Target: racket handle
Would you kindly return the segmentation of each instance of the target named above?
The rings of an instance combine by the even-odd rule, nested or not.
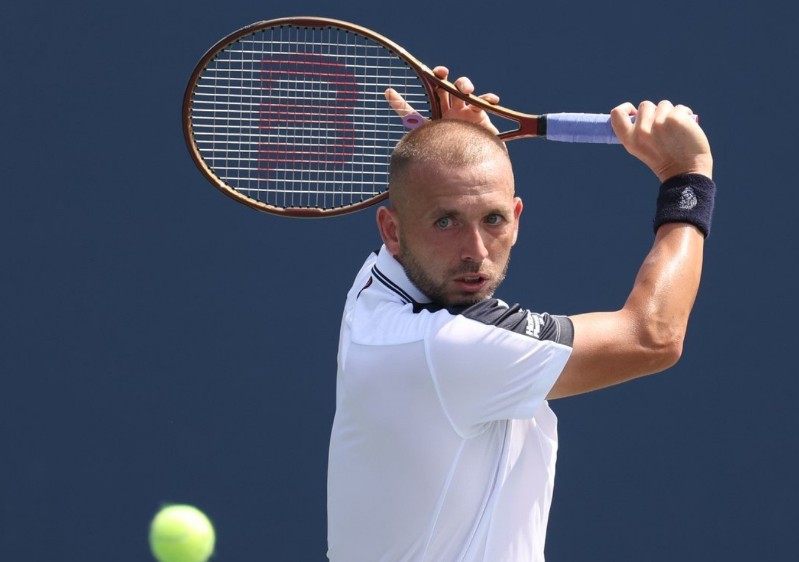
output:
[[[546,136],[547,140],[566,142],[618,144],[620,143],[611,126],[609,114],[565,113],[546,114]]]
[[[611,126],[609,114],[563,113],[546,114],[546,139],[563,142],[621,144]],[[699,115],[693,115],[694,119],[699,122]],[[634,122],[636,117],[632,116],[630,121]]]

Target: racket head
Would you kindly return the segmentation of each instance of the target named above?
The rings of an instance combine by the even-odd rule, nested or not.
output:
[[[235,200],[260,211],[292,217],[325,217],[356,211],[385,199],[388,194],[388,175],[391,150],[407,131],[402,119],[385,100],[385,90],[390,87],[397,91],[423,119],[440,118],[441,111],[428,68],[390,40],[363,27],[334,19],[313,17],[296,17],[264,21],[249,25],[221,39],[201,58],[190,77],[183,99],[183,132],[190,154],[203,175],[217,188]]]

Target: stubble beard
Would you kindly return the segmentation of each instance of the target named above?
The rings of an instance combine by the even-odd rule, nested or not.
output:
[[[471,305],[491,298],[498,287],[506,277],[510,259],[509,255],[499,276],[488,278],[486,287],[478,293],[458,295],[452,295],[447,290],[447,281],[459,275],[475,274],[480,272],[480,264],[473,262],[464,262],[456,269],[447,272],[443,281],[437,281],[430,276],[421,262],[415,258],[412,252],[408,250],[407,245],[402,244],[398,258],[408,277],[417,288],[434,302],[447,306],[454,306]]]

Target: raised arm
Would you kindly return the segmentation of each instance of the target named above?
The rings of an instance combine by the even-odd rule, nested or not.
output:
[[[572,316],[575,335],[572,356],[548,397],[557,398],[583,393],[661,371],[675,364],[681,355],[689,317],[698,291],[702,267],[704,242],[710,218],[714,186],[711,180],[713,162],[707,137],[692,116],[689,108],[665,102],[656,105],[645,101],[636,109],[630,104],[623,104],[612,111],[612,122],[615,132],[627,150],[647,165],[663,183],[659,199],[656,223],[663,223],[657,229],[653,246],[640,268],[628,298],[621,310]],[[630,114],[637,116],[633,125],[629,118]]]

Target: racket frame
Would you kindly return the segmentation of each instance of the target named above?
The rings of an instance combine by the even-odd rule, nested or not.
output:
[[[401,46],[380,34],[361,26],[336,19],[306,16],[281,18],[256,22],[246,26],[222,38],[203,55],[193,70],[184,93],[182,105],[182,123],[184,138],[191,157],[204,176],[218,189],[236,201],[260,211],[287,216],[305,218],[326,217],[355,212],[388,198],[388,188],[372,197],[350,205],[328,209],[312,207],[277,207],[249,197],[233,188],[215,174],[203,157],[195,141],[192,123],[192,105],[194,92],[204,71],[220,52],[243,38],[268,28],[287,26],[323,29],[333,27],[358,34],[381,45],[395,54],[417,73],[426,92],[432,120],[441,118],[443,113],[438,90],[442,90],[488,112],[517,123],[517,129],[500,133],[499,138],[506,140],[528,137],[544,137],[546,133],[546,116],[525,114],[499,105],[491,104],[476,96],[460,92],[454,84],[435,75],[430,68],[409,53]]]

